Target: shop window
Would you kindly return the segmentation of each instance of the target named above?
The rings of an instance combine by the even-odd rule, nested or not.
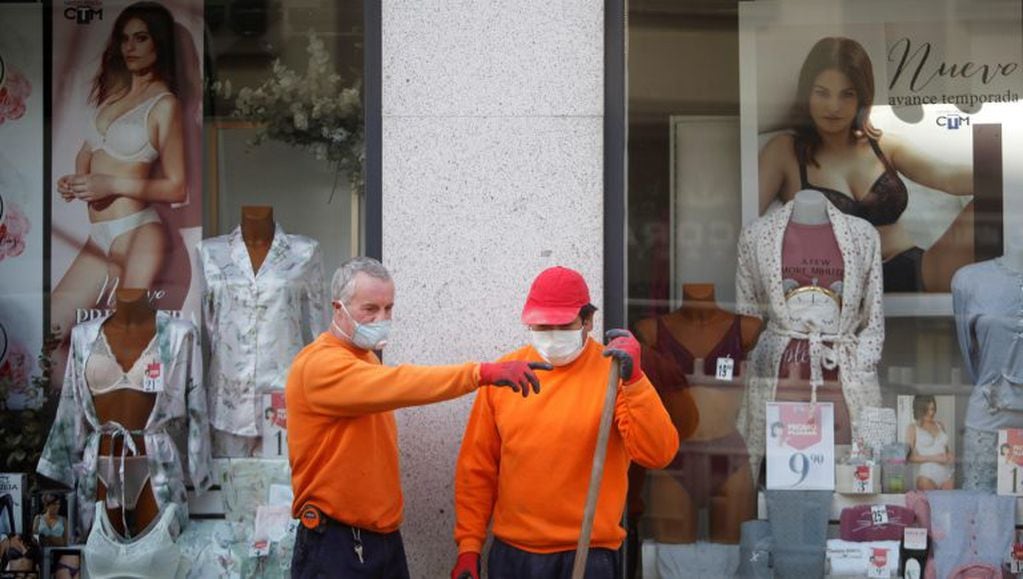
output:
[[[771,561],[778,576],[904,572],[907,560],[923,553],[901,527],[929,529],[938,576],[948,576],[956,565],[1008,566],[1016,527],[1016,429],[1023,427],[1014,409],[1023,320],[1023,216],[1012,167],[1023,81],[1019,2],[943,2],[821,3],[794,1],[669,3],[635,0],[628,6],[628,322],[645,346],[644,362],[684,440],[675,461],[662,471],[634,471],[630,508],[634,546],[630,577],[732,576]],[[931,513],[962,509],[966,520],[998,511],[993,548],[974,550],[966,529],[922,516],[921,501],[930,498]],[[951,500],[915,492],[952,489]]]
[[[364,10],[362,0],[164,0],[153,2],[71,0],[0,4],[0,568],[6,576],[70,576],[93,564],[96,575],[175,573],[172,565],[190,559],[193,568],[245,576],[287,576],[292,542],[286,418],[282,391],[292,357],[326,327],[330,275],[342,261],[365,250]],[[88,543],[153,545],[167,556],[168,569],[125,569],[128,560],[99,553],[90,562]]]

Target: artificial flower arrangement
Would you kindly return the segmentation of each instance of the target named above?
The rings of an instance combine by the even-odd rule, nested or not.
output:
[[[256,122],[258,126],[256,136],[250,144],[256,145],[271,139],[308,149],[319,159],[334,162],[337,176],[343,173],[348,176],[354,193],[361,192],[363,182],[364,136],[360,85],[344,87],[340,75],[336,71],[322,39],[310,30],[307,36],[308,64],[304,75],[292,70],[278,60],[274,62],[271,76],[255,88],[246,87],[239,90],[235,98],[232,116]],[[212,87],[217,94],[226,99],[232,98],[232,88],[229,81],[216,81]]]

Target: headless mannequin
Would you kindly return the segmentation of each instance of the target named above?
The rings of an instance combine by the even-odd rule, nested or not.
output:
[[[240,228],[243,242],[249,255],[253,276],[258,275],[271,249],[275,235],[276,227],[272,206],[242,206]],[[212,432],[213,452],[215,457],[227,457],[236,458],[257,456],[261,440],[260,436],[237,435],[214,428]]]
[[[1023,235],[1017,232],[1014,240],[1007,240],[1006,248],[1001,258],[1003,264],[1014,271],[1023,273]]]
[[[795,194],[793,211],[789,221],[804,225],[823,225],[829,223],[830,219],[827,212],[827,208],[828,200],[823,194],[815,190],[801,190]]]
[[[736,316],[716,304],[714,285],[704,284],[683,284],[683,304],[681,308],[660,318],[674,339],[697,358],[702,359],[711,353],[731,328]],[[655,540],[662,543],[695,543],[698,538],[699,510],[679,482],[663,471],[653,471],[650,478],[650,523]],[[755,498],[753,481],[748,464],[731,474],[709,503],[710,541],[717,543],[739,543],[741,523],[755,517]],[[693,384],[687,391],[679,391],[693,397],[701,419],[688,440],[707,441],[724,437],[733,433],[743,393],[739,388]],[[740,331],[743,351],[751,351],[759,334],[761,322],[753,317],[741,316]],[[643,319],[636,324],[637,337],[646,346],[653,348],[657,342],[658,318]],[[664,401],[670,415],[673,411],[673,393]]]
[[[148,301],[147,290],[120,288],[115,293],[115,311],[104,323],[101,329],[115,358],[122,369],[131,368],[142,354],[156,334],[155,312]],[[115,421],[130,430],[140,430],[145,428],[155,403],[156,394],[127,389],[119,389],[92,397],[99,422]],[[158,515],[159,509],[148,480],[134,510],[129,512],[126,518],[131,529],[131,535],[136,536]],[[110,435],[103,435],[100,440],[99,455],[121,457],[123,441],[119,439],[112,446]],[[125,534],[120,509],[108,509],[109,519],[120,534]],[[139,455],[146,455],[143,436],[134,436]],[[99,481],[97,496],[99,500],[105,499],[107,490]]]
[[[258,273],[270,250],[276,230],[272,206],[242,206],[241,211],[241,219],[240,226],[243,240],[250,258],[253,274]]]
[[[791,223],[813,226],[827,225],[831,222],[827,210],[829,202],[823,194],[814,190],[801,190],[795,195],[793,209],[790,219]],[[818,390],[818,401],[832,401],[835,405],[836,421],[836,441],[839,446],[845,446],[851,435],[849,431],[850,425],[841,423],[840,417],[847,417],[848,413],[844,403],[844,397],[840,385],[834,384],[826,390],[822,388]],[[779,387],[776,393],[776,401],[792,401],[809,402],[811,397],[809,382],[806,388],[795,390]]]

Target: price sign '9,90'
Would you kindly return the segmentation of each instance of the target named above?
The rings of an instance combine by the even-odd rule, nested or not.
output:
[[[766,410],[766,439],[767,489],[833,490],[835,486],[834,447],[834,412],[832,403],[768,403]]]

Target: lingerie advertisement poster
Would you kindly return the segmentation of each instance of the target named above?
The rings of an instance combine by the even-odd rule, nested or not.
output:
[[[54,358],[62,371],[71,326],[109,313],[117,288],[147,288],[152,306],[198,322],[199,277],[193,249],[201,237],[202,73],[203,3],[199,0],[141,2],[81,0],[53,3],[52,131],[51,322],[63,343]]]
[[[1020,36],[1021,4],[1017,1],[981,1],[926,0],[921,2],[771,0],[740,3],[740,139],[742,175],[742,222],[748,223],[805,190],[816,190],[838,209],[864,219],[876,227],[881,243],[886,316],[951,315],[950,279],[961,266],[1002,255],[1004,245],[1023,241],[1013,239],[1023,225],[1013,221],[1023,214],[1023,166],[1013,161],[1023,149],[1023,43]]]
[[[42,393],[32,387],[31,380],[39,371],[37,360],[43,344],[43,200],[42,195],[44,174],[43,157],[44,138],[42,21],[43,11],[40,4],[0,4],[0,390],[3,394],[0,406],[15,410],[39,407],[43,401]]]

